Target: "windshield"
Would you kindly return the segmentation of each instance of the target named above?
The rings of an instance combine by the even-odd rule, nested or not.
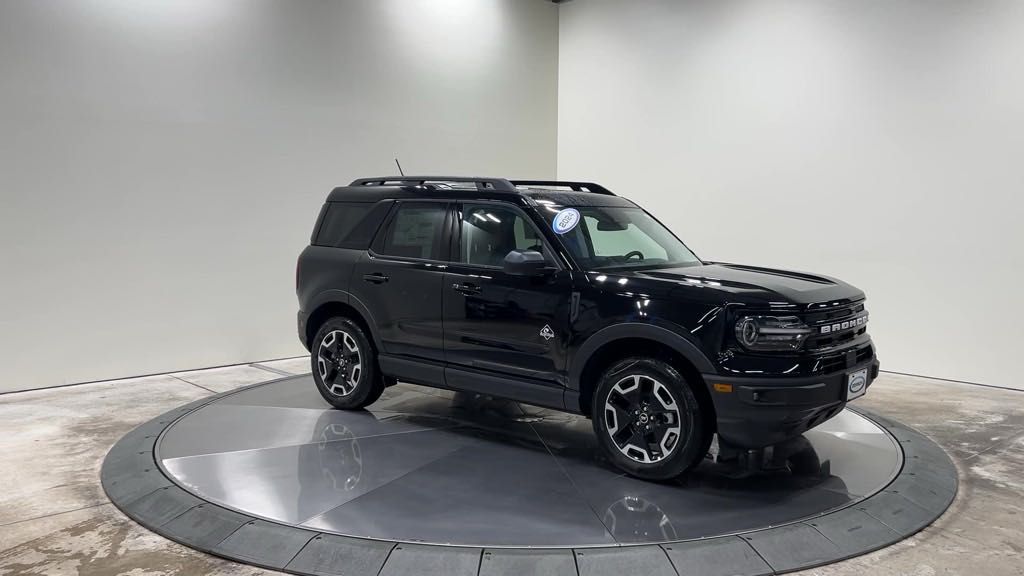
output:
[[[688,266],[700,264],[700,260],[666,228],[639,207],[578,207],[559,210],[548,205],[539,211],[547,220],[551,228],[582,267],[591,270],[626,267],[630,268],[651,267]]]

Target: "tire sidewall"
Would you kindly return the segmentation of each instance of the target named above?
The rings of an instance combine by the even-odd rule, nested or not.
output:
[[[312,375],[317,388],[326,401],[336,408],[348,409],[361,407],[369,403],[371,396],[377,391],[379,377],[375,353],[368,339],[361,328],[354,322],[346,318],[331,318],[321,326],[314,338],[310,356]],[[322,341],[331,332],[338,330],[344,331],[354,339],[359,350],[361,367],[360,379],[352,393],[345,396],[338,396],[332,393],[322,380],[317,363],[317,358]]]
[[[702,447],[706,446],[706,431],[699,403],[690,385],[679,371],[666,362],[652,358],[629,358],[614,364],[602,374],[594,394],[591,412],[594,430],[604,453],[615,466],[636,477],[652,480],[667,480],[681,475],[703,458]],[[680,431],[680,439],[669,456],[651,464],[640,463],[621,453],[608,433],[604,409],[606,399],[615,383],[632,374],[648,376],[658,381],[668,388],[680,410],[686,414],[686,424]]]

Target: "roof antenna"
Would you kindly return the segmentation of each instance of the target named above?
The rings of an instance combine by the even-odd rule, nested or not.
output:
[[[399,171],[400,175],[404,177],[404,173],[397,157],[394,159]]]

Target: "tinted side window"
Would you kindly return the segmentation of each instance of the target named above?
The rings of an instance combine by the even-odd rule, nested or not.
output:
[[[376,204],[366,203],[347,203],[331,202],[326,206],[324,215],[315,240],[314,245],[361,249],[367,248],[381,222],[386,215],[391,202],[381,202]]]
[[[535,227],[516,211],[512,209],[492,204],[466,204],[463,209],[461,223],[460,261],[464,263],[493,266],[501,266],[506,255],[514,249],[545,252],[543,242]]]
[[[444,225],[447,205],[442,203],[427,203],[405,202],[400,204],[386,231],[380,250],[381,254],[395,256],[436,260],[441,259],[442,230]]]

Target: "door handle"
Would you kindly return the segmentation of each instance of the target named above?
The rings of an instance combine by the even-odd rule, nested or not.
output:
[[[475,284],[469,283],[454,283],[452,287],[455,291],[459,292],[465,295],[474,295],[479,294],[481,290],[479,286]]]
[[[388,276],[384,274],[379,272],[364,274],[363,278],[365,281],[377,284],[385,283],[389,280]]]

